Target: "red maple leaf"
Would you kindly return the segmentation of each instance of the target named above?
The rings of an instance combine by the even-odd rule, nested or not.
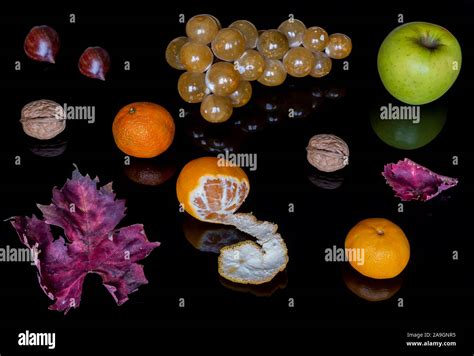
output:
[[[159,246],[160,242],[149,242],[144,232],[143,225],[137,224],[117,229],[115,228],[125,215],[125,200],[116,200],[111,183],[98,188],[98,178],[93,180],[87,175],[83,177],[77,168],[61,189],[54,187],[51,205],[37,205],[43,214],[43,220],[36,217],[14,217],[11,222],[18,234],[22,243],[31,249],[37,257],[35,263],[38,270],[38,276],[40,285],[49,298],[56,301],[48,308],[67,313],[70,308],[77,308],[80,304],[83,283],[87,273],[95,273],[101,276],[104,284],[119,306],[128,300],[128,295],[147,282],[142,266],[136,262],[143,259],[155,248]],[[64,231],[66,238],[60,237],[54,240],[50,225],[60,226]]]

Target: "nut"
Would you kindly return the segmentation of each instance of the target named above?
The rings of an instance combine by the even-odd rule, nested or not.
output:
[[[349,158],[349,149],[347,144],[340,138],[334,135],[328,134],[320,134],[312,137],[309,142],[307,149],[307,159],[310,164],[319,170],[325,172],[333,172],[343,168],[348,164]]]
[[[66,123],[64,110],[62,106],[53,101],[44,99],[42,100],[34,101],[24,106],[21,112],[21,117],[20,121],[22,124],[24,132],[30,136],[42,140],[48,140],[58,135],[65,129]]]

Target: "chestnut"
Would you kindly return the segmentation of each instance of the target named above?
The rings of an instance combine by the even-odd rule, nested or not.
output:
[[[110,67],[110,57],[107,51],[100,47],[88,47],[83,53],[80,58],[78,66],[81,73],[86,76],[95,79],[105,80],[105,77]]]
[[[52,28],[45,25],[40,26],[36,26],[31,29],[25,39],[24,46],[24,51],[28,57],[34,60],[44,62],[55,63],[55,58],[59,50],[60,44],[59,34]]]

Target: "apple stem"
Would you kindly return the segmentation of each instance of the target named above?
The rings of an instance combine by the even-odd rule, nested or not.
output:
[[[426,36],[421,37],[420,42],[421,45],[428,49],[436,49],[439,45],[439,44],[438,40],[429,35],[424,35]]]

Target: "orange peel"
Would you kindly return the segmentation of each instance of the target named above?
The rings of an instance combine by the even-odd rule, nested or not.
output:
[[[236,213],[248,195],[250,188],[247,176],[241,168],[215,157],[201,157],[190,162],[182,169],[177,182],[177,194],[179,202],[189,214],[198,219],[207,222],[230,225],[256,238],[256,242],[249,240],[221,248],[218,260],[218,272],[224,278],[236,283],[247,284],[261,284],[271,281],[277,274],[285,269],[288,262],[288,253],[286,245],[278,231],[278,225],[269,222],[257,220],[252,214]]]

